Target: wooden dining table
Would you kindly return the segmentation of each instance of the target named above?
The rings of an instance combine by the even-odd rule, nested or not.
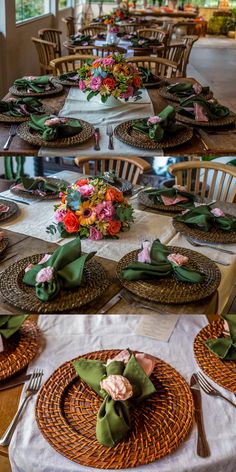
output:
[[[235,124],[226,128],[223,135],[222,130],[215,130],[216,135],[219,135],[217,140],[214,135],[208,134],[208,129],[194,128],[193,138],[186,143],[173,148],[167,148],[163,150],[164,155],[169,156],[184,156],[189,157],[194,156],[198,157],[212,155],[216,156],[231,155],[235,153],[236,143]],[[6,122],[0,122],[0,156],[38,156],[39,148],[23,140],[16,135],[13,139],[9,149],[3,151],[3,147],[8,138],[11,124]],[[57,114],[62,108],[68,93],[69,88],[65,87],[61,93],[56,95],[41,99],[46,108],[52,113]],[[169,102],[158,94],[158,88],[149,88],[148,92],[154,107],[155,114],[157,114],[169,104],[176,106],[176,102]],[[193,78],[178,78],[167,79],[172,83],[183,81],[188,81],[192,83],[198,82]],[[133,147],[133,155],[140,155],[140,149]],[[4,98],[5,100],[13,97],[9,92]],[[73,146],[70,146],[71,156],[73,156]],[[76,154],[78,156],[78,147]],[[203,138],[202,133],[205,133]],[[56,157],[56,148],[55,155]]]

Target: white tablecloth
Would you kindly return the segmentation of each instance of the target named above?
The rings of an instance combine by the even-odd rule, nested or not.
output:
[[[181,316],[168,343],[162,342],[143,336],[134,335],[134,330],[139,320],[139,316],[112,315],[107,316],[95,315],[78,316],[72,315],[52,315],[39,317],[39,325],[44,335],[44,349],[38,357],[29,367],[29,373],[36,367],[43,368],[45,373],[44,382],[52,372],[63,363],[77,356],[100,349],[125,348],[147,352],[161,358],[166,361],[179,371],[185,379],[189,382],[192,373],[198,371],[193,355],[193,341],[197,333],[206,323],[206,317],[201,315],[187,316]],[[211,451],[211,456],[205,459],[198,457],[196,453],[196,426],[194,426],[187,440],[172,454],[154,463],[137,467],[137,472],[198,472],[235,472],[236,450],[235,446],[236,436],[235,424],[236,420],[236,410],[224,400],[210,397],[203,393],[202,398],[206,433]],[[101,470],[83,466],[72,462],[59,454],[48,444],[39,431],[34,416],[36,397],[33,397],[29,402],[13,436],[9,450],[12,472],[87,472]],[[234,401],[234,395],[224,391]]]

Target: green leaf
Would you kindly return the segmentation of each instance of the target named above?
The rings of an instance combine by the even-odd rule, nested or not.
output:
[[[87,96],[87,99],[88,101],[92,99],[92,97],[96,95],[95,92],[91,91],[90,92]]]
[[[90,233],[88,228],[86,227],[82,227],[81,225],[80,229],[79,234],[81,238],[86,238],[89,236],[89,232]]]
[[[118,206],[116,209],[117,215],[119,219],[123,222],[129,221],[133,221],[133,211],[134,211],[132,207],[131,206],[123,208],[122,206]]]

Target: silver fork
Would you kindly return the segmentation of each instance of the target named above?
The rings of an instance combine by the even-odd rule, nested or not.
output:
[[[111,125],[108,125],[106,129],[106,133],[109,137],[108,149],[113,150],[114,150],[113,139],[113,129]]]
[[[3,150],[8,150],[10,146],[11,142],[13,138],[16,134],[17,128],[17,124],[12,124],[14,125],[11,125],[9,132],[9,136],[6,142],[3,147]]]
[[[160,308],[152,306],[153,305],[148,305],[148,303],[143,303],[143,302],[138,300],[134,295],[130,293],[125,290],[121,290],[120,294],[121,298],[127,302],[130,305],[138,308],[142,308],[159,313],[160,314],[170,314]]]
[[[190,238],[186,237],[186,238],[190,244],[196,247],[205,247],[213,249],[216,249],[217,251],[232,255],[235,255],[235,252],[221,248],[211,245],[213,246],[203,243],[200,242],[198,243],[194,241]]]
[[[209,382],[203,375],[200,371],[199,373],[198,371],[197,376],[199,384],[204,392],[209,395],[212,396],[220,397],[224,399],[228,402],[235,407],[236,407],[236,404],[234,403],[222,394],[216,388],[212,386]]]
[[[33,395],[37,393],[41,385],[42,378],[43,374],[43,371],[39,369],[35,369],[32,374],[30,378],[25,397],[18,410],[12,421],[7,429],[3,435],[0,439],[0,445],[3,446],[9,445],[10,441],[15,429],[22,411],[24,407],[27,402]]]

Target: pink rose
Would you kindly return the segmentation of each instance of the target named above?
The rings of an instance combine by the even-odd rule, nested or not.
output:
[[[223,328],[223,333],[227,335],[231,334],[230,333],[228,322],[225,320],[224,319]]]
[[[160,122],[161,120],[162,119],[158,116],[152,116],[154,117],[150,117],[147,121],[148,124],[156,124]]]
[[[81,185],[83,186],[78,187],[78,191],[85,197],[88,197],[94,193],[94,186],[89,184],[84,184],[86,185]]]
[[[104,66],[108,66],[108,67],[113,65],[115,62],[115,60],[110,57],[107,57],[103,59],[102,62],[104,65]],[[112,31],[114,32],[118,32],[119,31]],[[117,30],[117,28],[115,29]]]
[[[38,262],[38,264],[42,264],[48,261],[51,256],[51,254],[45,254],[42,259]]]
[[[79,84],[79,88],[81,91],[85,90],[86,86],[84,81],[81,79],[80,78]]]
[[[212,214],[216,217],[225,217],[225,215],[223,211],[219,208],[213,208],[211,211]]]
[[[49,267],[51,266],[44,268],[39,271],[36,276],[36,282],[39,283],[49,282],[53,279],[53,275],[54,271],[53,267]]]
[[[111,221],[113,218],[115,214],[115,209],[113,206],[111,201],[105,201],[100,204],[99,204],[95,207],[95,211],[98,219],[99,220]]]
[[[57,117],[53,117],[49,119],[44,122],[45,127],[46,126],[53,127],[58,125],[67,123],[68,122],[68,118],[61,118]]]
[[[125,99],[130,97],[133,96],[134,90],[132,86],[130,84],[125,92],[120,95],[120,97]]]
[[[139,252],[138,257],[138,261],[144,263],[151,263],[150,253],[151,247],[151,242],[149,241],[144,241],[142,245],[142,249],[143,248],[141,252]]]
[[[54,214],[55,221],[58,223],[63,222],[65,216],[67,212],[66,210],[61,209],[57,209]]]
[[[181,266],[187,264],[189,259],[188,258],[188,257],[181,255],[183,254],[176,253],[174,253],[167,256],[167,259],[175,265],[177,266]]]
[[[124,350],[123,350],[113,358],[107,360],[106,366],[110,364],[111,362],[116,361],[120,361],[125,363],[126,364],[127,364],[130,358],[130,353],[128,349]]]
[[[102,389],[104,389],[113,400],[121,401],[125,401],[133,395],[133,391],[132,386],[127,378],[126,378],[121,375],[109,375],[108,377],[101,381],[100,385]]]
[[[154,369],[156,361],[154,357],[144,353],[137,353],[136,352],[135,357],[137,361],[144,371],[147,376],[150,376],[152,373]]]
[[[92,77],[90,80],[89,85],[93,92],[94,91],[98,91],[102,84],[102,80],[101,77]]]
[[[0,231],[0,241],[2,241],[5,237],[5,233],[2,231]]]
[[[90,232],[89,239],[94,240],[101,240],[103,237],[102,233],[93,226],[90,226]]]

